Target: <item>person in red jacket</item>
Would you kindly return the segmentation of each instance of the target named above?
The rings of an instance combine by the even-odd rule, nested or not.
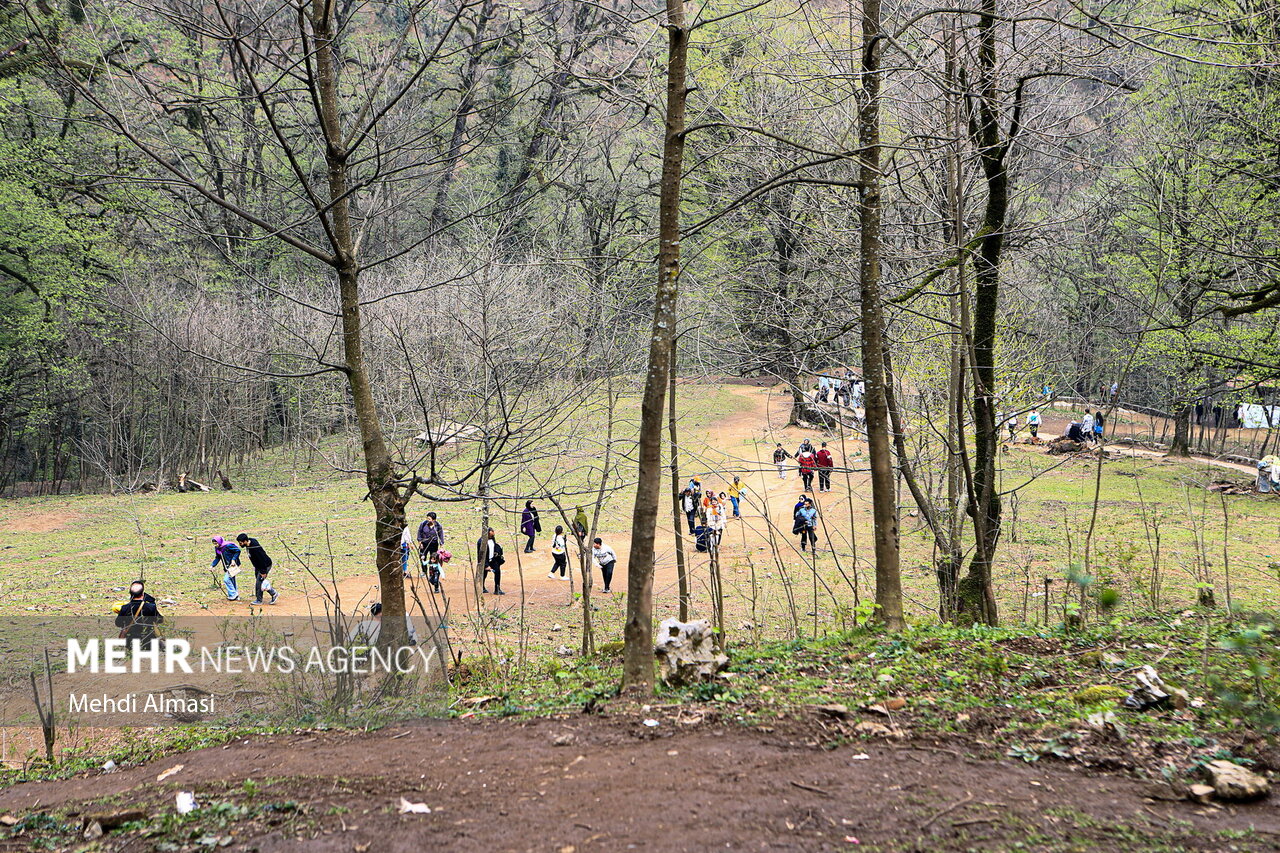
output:
[[[821,446],[816,455],[820,492],[831,492],[831,475],[834,464],[834,460],[826,442],[822,442]]]
[[[817,467],[817,457],[811,449],[803,449],[795,456],[798,462],[804,490],[811,491],[814,474]]]

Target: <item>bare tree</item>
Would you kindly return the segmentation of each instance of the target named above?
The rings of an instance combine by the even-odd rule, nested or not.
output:
[[[661,479],[661,450],[663,410],[668,387],[675,331],[681,244],[680,210],[685,140],[685,118],[688,35],[683,0],[666,0],[668,42],[667,91],[659,207],[659,234],[658,277],[647,369],[642,402],[639,447],[639,473],[632,519],[632,540],[628,563],[628,588],[626,620],[624,626],[624,690],[643,696],[652,693],[654,685],[654,656],[652,634],[652,589],[655,554],[655,539]]]

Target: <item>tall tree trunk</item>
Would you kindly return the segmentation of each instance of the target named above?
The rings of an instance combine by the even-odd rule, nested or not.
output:
[[[652,633],[652,589],[656,523],[661,485],[661,439],[663,410],[669,379],[672,345],[675,338],[676,311],[680,265],[680,200],[683,167],[688,30],[685,23],[684,0],[667,0],[669,50],[667,69],[667,96],[659,213],[659,272],[646,380],[642,400],[639,446],[639,472],[632,522],[632,542],[629,555],[627,609],[624,627],[624,661],[623,690],[640,696],[652,694],[654,685],[654,655]]]
[[[861,335],[863,375],[866,384],[865,407],[872,490],[877,616],[891,631],[904,628],[900,582],[899,530],[884,369],[884,319],[881,299],[880,230],[881,208],[880,183],[880,132],[879,121],[881,33],[880,26],[881,0],[864,0],[862,18],[862,79],[863,95],[858,122],[861,153],[860,178],[861,183],[859,280],[861,303]]]
[[[682,530],[685,520],[681,505],[681,492],[678,459],[678,441],[676,408],[677,342],[673,338],[669,376],[668,423],[672,501],[672,512],[678,587],[678,608],[680,621],[685,622],[689,619],[690,594]]]
[[[974,257],[975,279],[971,365],[973,380],[974,438],[973,494],[969,510],[975,526],[975,553],[957,590],[960,620],[997,625],[998,615],[992,580],[992,567],[1000,533],[1002,506],[997,480],[999,429],[997,409],[995,357],[1000,267],[1008,204],[1008,177],[1005,159],[1017,127],[1016,113],[1007,141],[1002,139],[996,78],[996,0],[983,0],[978,27],[979,92],[977,99],[979,157],[987,191],[987,196],[977,252]]]
[[[1174,428],[1174,434],[1167,452],[1167,456],[1186,457],[1190,455],[1191,420],[1194,406],[1187,404],[1179,407],[1175,413]]]
[[[964,379],[967,324],[967,287],[964,274],[966,266],[960,253],[965,242],[961,148],[963,137],[958,66],[956,54],[956,21],[953,17],[948,19],[944,36],[946,56],[946,77],[949,87],[945,108],[947,125],[954,134],[947,159],[948,199],[947,242],[962,260],[952,270],[953,290],[947,299],[953,330],[949,337],[950,347],[945,448],[946,458],[946,545],[940,548],[935,561],[935,571],[939,587],[939,617],[945,621],[954,621],[959,609],[957,590],[963,565],[961,495],[963,465],[960,456],[961,432],[964,428]]]
[[[460,99],[455,114],[453,127],[442,173],[439,178],[429,223],[433,230],[440,229],[446,226],[449,191],[463,154],[463,145],[470,116],[475,111],[477,84],[481,62],[488,48],[483,35],[494,13],[496,0],[482,0],[477,16],[467,58],[462,67],[459,82]]]
[[[347,165],[335,63],[333,4],[313,4],[311,15],[319,117],[326,141],[326,165],[331,208],[331,230],[338,278],[344,352],[344,370],[349,383],[361,436],[368,491],[375,513],[376,558],[383,615],[378,644],[389,649],[407,644],[403,580],[399,558],[399,541],[405,522],[405,500],[397,487],[393,463],[387,447],[363,356],[358,264],[349,203]]]

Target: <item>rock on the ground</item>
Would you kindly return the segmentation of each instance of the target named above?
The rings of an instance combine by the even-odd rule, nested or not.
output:
[[[728,657],[715,649],[712,627],[706,619],[683,623],[673,617],[660,623],[655,651],[663,680],[671,684],[690,684],[710,681],[728,664]]]
[[[1217,798],[1228,801],[1246,801],[1258,799],[1267,796],[1270,790],[1270,782],[1266,778],[1230,761],[1220,759],[1210,762],[1204,766],[1205,775],[1212,785]]]
[[[1189,794],[1192,799],[1202,803],[1208,803],[1215,792],[1214,786],[1204,784],[1192,784],[1189,789]]]

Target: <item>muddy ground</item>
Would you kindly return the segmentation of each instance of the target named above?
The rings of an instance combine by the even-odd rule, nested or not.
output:
[[[140,807],[152,816],[173,812],[176,792],[191,789],[203,806],[197,821],[152,820],[152,832],[111,832],[97,842],[103,850],[210,849],[273,851],[546,851],[869,850],[1280,850],[1280,810],[1270,803],[1244,806],[1203,805],[1175,799],[1167,788],[1059,763],[972,758],[962,743],[929,741],[821,742],[823,729],[800,720],[782,720],[772,729],[721,722],[665,708],[632,714],[515,721],[489,720],[422,721],[365,733],[314,732],[259,737],[134,767],[57,782],[28,783],[0,792],[0,812],[21,818],[36,809],[76,824],[78,813]],[[431,814],[398,814],[400,797],[429,806]],[[0,840],[0,849],[26,849],[27,840]],[[247,813],[229,818],[221,802],[245,807]],[[157,776],[180,764],[183,768],[157,783]]]

